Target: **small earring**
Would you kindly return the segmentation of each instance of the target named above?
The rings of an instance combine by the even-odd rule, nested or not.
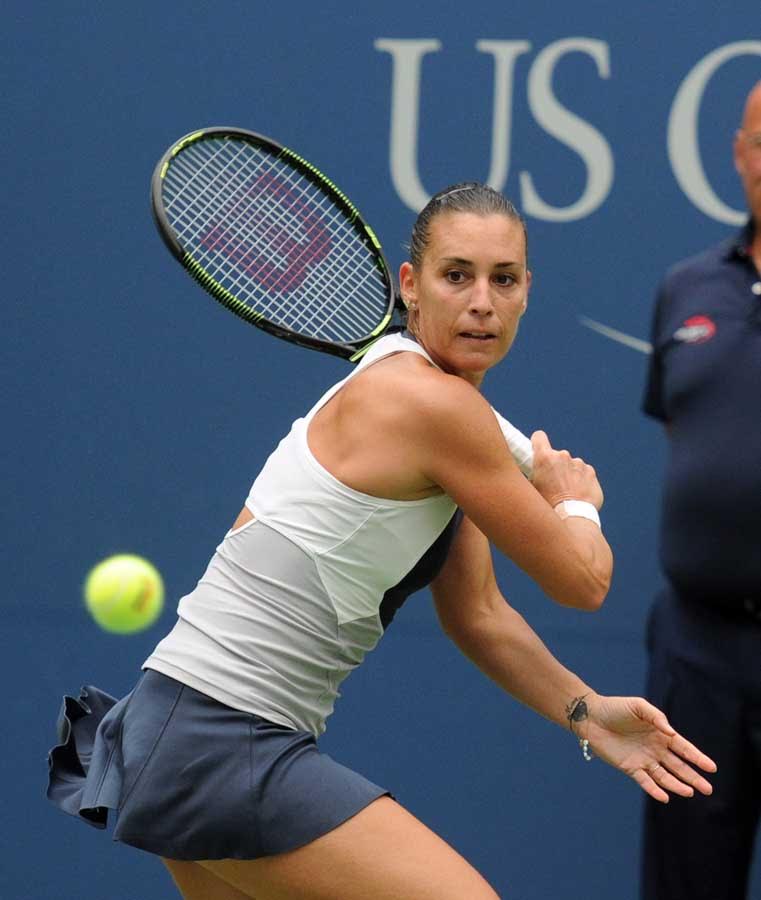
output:
[[[417,309],[417,304],[413,302],[411,302],[408,307],[409,312],[410,311],[416,311]]]

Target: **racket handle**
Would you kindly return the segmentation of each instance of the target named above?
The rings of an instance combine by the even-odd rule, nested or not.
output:
[[[524,475],[530,479],[533,473],[533,450],[530,440],[526,436],[495,410],[493,410],[495,416],[513,457]]]

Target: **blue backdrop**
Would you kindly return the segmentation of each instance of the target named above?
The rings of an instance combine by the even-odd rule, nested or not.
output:
[[[417,205],[442,185],[467,178],[488,179],[516,200],[528,217],[534,280],[529,310],[510,360],[486,381],[488,398],[525,432],[542,426],[552,439],[595,463],[606,491],[605,528],[617,557],[614,586],[604,609],[594,616],[558,609],[504,559],[497,562],[503,590],[560,658],[604,693],[640,693],[644,675],[643,626],[658,580],[656,533],[664,439],[639,411],[646,356],[581,325],[584,316],[646,340],[655,286],[668,264],[723,237],[742,218],[743,198],[731,162],[731,140],[746,92],[761,75],[758,0],[734,0],[731,17],[707,3],[613,4],[536,0],[529,4],[385,1],[375,11],[358,3],[280,4],[218,0],[214,3],[12,3],[5,13],[3,60],[5,202],[3,340],[4,501],[0,507],[6,576],[3,597],[6,786],[0,894],[3,898],[158,900],[174,893],[159,863],[49,809],[43,797],[47,754],[60,695],[90,681],[117,695],[129,690],[143,659],[172,622],[177,598],[192,588],[274,442],[315,397],[346,371],[344,363],[272,340],[211,303],[167,255],[151,224],[147,194],[153,165],[170,141],[199,126],[230,123],[269,134],[311,159],[340,185],[377,229],[391,262],[398,267]],[[641,801],[636,785],[599,763],[585,764],[571,737],[500,694],[440,634],[426,593],[405,606],[377,651],[349,681],[322,745],[334,755],[384,785],[479,867],[502,895],[527,900],[636,900]],[[160,622],[145,634],[127,638],[106,635],[88,619],[80,599],[83,576],[94,562],[118,550],[145,554],[165,575],[169,604]]]

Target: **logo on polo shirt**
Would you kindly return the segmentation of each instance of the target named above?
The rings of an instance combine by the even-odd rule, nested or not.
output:
[[[716,325],[708,316],[698,315],[687,319],[679,329],[674,333],[673,338],[678,341],[688,343],[702,343],[711,339],[716,334]]]

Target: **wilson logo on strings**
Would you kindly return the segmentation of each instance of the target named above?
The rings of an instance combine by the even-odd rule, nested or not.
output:
[[[238,269],[257,282],[265,291],[288,294],[300,287],[312,269],[329,254],[332,244],[331,235],[318,210],[293,191],[285,181],[269,172],[257,178],[241,196],[234,195],[208,230],[199,237],[204,250],[223,255]],[[252,231],[266,247],[266,253],[262,253],[251,239]]]

